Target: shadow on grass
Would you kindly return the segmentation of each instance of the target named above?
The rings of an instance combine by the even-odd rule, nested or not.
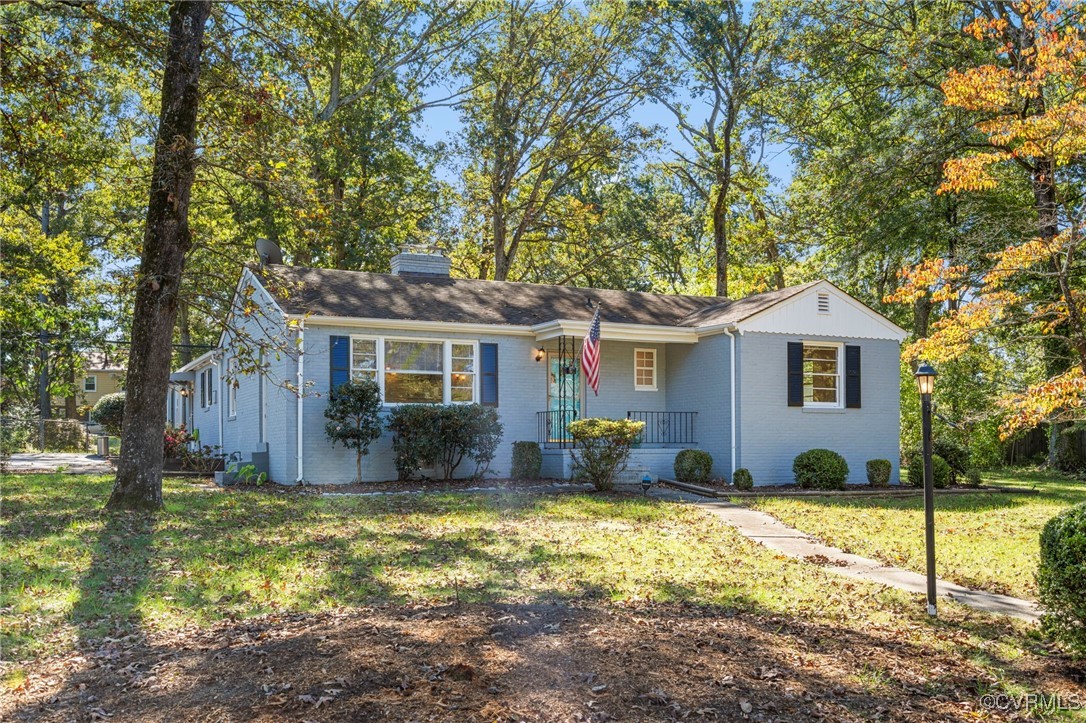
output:
[[[559,549],[524,539],[502,548],[504,537],[518,534],[493,523],[524,522],[538,515],[573,524],[622,522],[665,519],[671,503],[634,496],[390,498],[361,504],[302,498],[275,499],[190,493],[167,498],[171,510],[159,516],[113,515],[103,517],[71,616],[89,664],[70,675],[51,698],[15,709],[13,718],[85,716],[90,705],[122,719],[249,718],[261,711],[274,718],[304,718],[313,708],[298,695],[318,698],[330,687],[340,691],[327,706],[343,719],[444,719],[521,717],[524,710],[546,711],[543,720],[593,714],[584,701],[594,699],[613,716],[668,720],[701,708],[720,718],[738,717],[742,700],[754,699],[766,714],[785,719],[865,719],[886,710],[914,710],[938,719],[967,718],[968,709],[933,696],[966,703],[988,687],[991,675],[977,667],[963,672],[960,657],[935,648],[940,632],[963,637],[963,626],[906,614],[898,630],[850,627],[768,608],[739,588],[725,590],[726,607],[692,604],[706,593],[661,571],[642,585],[643,597],[676,603],[598,605],[614,593],[592,573],[607,569],[608,559],[570,545]],[[1030,690],[1045,690],[1030,663],[1000,658],[986,644],[1014,632],[1005,623],[985,623],[980,642],[955,643],[967,655],[997,660],[1007,679]],[[169,599],[197,623],[204,614],[231,618],[167,634],[145,635],[148,598]],[[276,584],[317,565],[303,595],[277,603]],[[481,672],[478,687],[465,692],[440,671],[459,662]],[[539,575],[567,567],[580,572],[561,584]],[[609,688],[594,693],[585,682],[594,675]],[[932,625],[942,629],[917,641],[915,631]],[[466,516],[460,528],[443,520],[460,512]],[[467,707],[449,708],[452,694],[462,696]],[[349,527],[358,513],[376,517]],[[949,675],[930,674],[934,660]],[[415,586],[407,596],[403,578]]]

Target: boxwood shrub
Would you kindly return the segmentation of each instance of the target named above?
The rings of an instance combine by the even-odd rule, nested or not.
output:
[[[677,454],[674,461],[674,472],[678,481],[695,484],[704,483],[710,478],[713,460],[709,453],[699,449],[684,449]]]
[[[935,488],[940,489],[948,487],[952,480],[952,470],[949,464],[939,455],[933,455],[933,484]],[[908,467],[907,484],[913,487],[923,487],[923,455],[919,452],[910,454]]]
[[[1040,559],[1037,577],[1040,601],[1045,611],[1042,620],[1043,629],[1053,637],[1067,645],[1076,655],[1086,657],[1086,502],[1060,512],[1047,522],[1040,535]]]
[[[866,466],[867,477],[868,481],[872,487],[881,488],[889,487],[889,482],[892,471],[892,464],[889,460],[881,459],[873,459],[867,461]]]
[[[738,490],[745,491],[751,490],[754,485],[753,477],[747,468],[738,468],[733,475],[733,484]]]
[[[387,420],[387,426],[393,433],[392,445],[395,456],[395,464],[400,480],[409,479],[422,468],[433,465],[439,467],[443,479],[451,479],[462,460],[467,457],[475,462],[474,478],[484,475],[496,452],[503,430],[495,409],[477,404],[451,404],[447,405],[407,404],[395,408]]]
[[[512,447],[512,465],[511,476],[515,479],[535,480],[540,478],[542,462],[542,452],[539,444],[532,441],[515,441]]]
[[[90,421],[103,427],[107,435],[118,437],[121,436],[125,402],[125,393],[113,393],[102,396],[93,407],[90,413]]]
[[[846,461],[840,454],[827,449],[811,449],[796,456],[793,465],[793,471],[797,484],[804,489],[841,490],[845,489],[849,473],[849,468]]]

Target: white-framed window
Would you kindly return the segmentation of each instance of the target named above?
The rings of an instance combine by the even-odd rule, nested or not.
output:
[[[380,387],[383,404],[390,405],[421,403],[470,403],[478,401],[478,345],[477,341],[415,338],[351,336],[351,377],[356,380],[367,378],[375,379]]]
[[[92,393],[97,391],[97,378],[95,375],[91,375],[84,378],[83,383],[83,391],[85,392]]]
[[[657,391],[657,354],[656,349],[640,348],[634,348],[634,388],[638,391]]]
[[[448,344],[450,356],[450,392],[449,396],[450,402],[470,403],[476,401],[477,353],[476,343],[470,342],[464,343],[455,341]]]
[[[805,407],[841,407],[843,397],[841,380],[843,364],[841,359],[843,346],[841,344],[825,342],[803,342],[803,383],[804,395],[803,402]]]
[[[231,358],[228,363],[228,373],[225,381],[228,393],[227,408],[228,416],[232,418],[236,417],[237,411],[237,359]]]

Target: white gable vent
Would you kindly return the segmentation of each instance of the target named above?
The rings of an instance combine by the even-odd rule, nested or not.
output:
[[[817,293],[817,299],[818,313],[825,314],[830,313],[830,294],[823,292]]]

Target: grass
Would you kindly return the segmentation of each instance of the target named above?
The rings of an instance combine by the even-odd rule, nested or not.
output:
[[[1041,473],[1016,471],[987,474],[985,482],[1035,488],[1039,494],[982,494],[953,496],[936,494],[936,530],[937,572],[940,577],[971,587],[1036,600],[1036,574],[1040,531],[1049,518],[1069,506],[1086,501],[1086,482]],[[866,556],[921,573],[925,570],[923,498],[843,498],[827,497],[744,499],[742,503],[766,512],[789,524],[845,551]]]
[[[204,630],[223,618],[236,621],[272,613],[309,613],[375,605],[551,602],[642,609],[666,602],[713,612],[735,611],[765,622],[769,630],[787,630],[791,621],[812,622],[821,629],[948,653],[981,667],[984,679],[1009,691],[1051,651],[1036,629],[1017,621],[984,615],[948,602],[937,620],[928,619],[919,596],[845,578],[815,565],[780,556],[744,538],[699,508],[631,495],[436,495],[336,498],[305,495],[207,490],[175,478],[165,480],[166,510],[153,517],[99,513],[110,487],[110,478],[69,475],[0,476],[3,489],[0,611],[3,687],[17,688],[37,662],[128,635]],[[855,684],[875,693],[891,685],[880,661],[854,671]]]
[[[3,572],[4,649],[8,657],[28,657],[76,635],[99,636],[136,624],[166,628],[280,611],[312,611],[379,602],[523,602],[537,600],[678,601],[785,612],[849,614],[844,588],[819,568],[778,558],[692,508],[635,497],[600,496],[454,495],[345,498],[204,491],[184,481],[166,480],[167,510],[154,520],[98,514],[109,488],[109,478],[59,475],[5,477]],[[865,594],[894,598],[894,593],[873,588]]]

